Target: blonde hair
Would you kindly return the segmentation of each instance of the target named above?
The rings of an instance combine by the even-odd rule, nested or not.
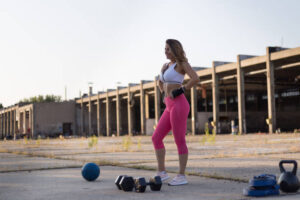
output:
[[[187,60],[186,55],[181,44],[178,40],[172,39],[167,39],[166,42],[170,47],[171,50],[175,57],[175,59],[177,63],[188,62],[188,58]]]

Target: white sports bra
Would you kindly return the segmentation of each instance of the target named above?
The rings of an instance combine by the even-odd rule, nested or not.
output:
[[[178,73],[175,69],[176,63],[175,63],[171,65],[170,65],[167,70],[166,69],[164,73],[161,72],[160,75],[160,80],[164,83],[173,83],[182,84],[184,79],[184,75],[180,73]]]

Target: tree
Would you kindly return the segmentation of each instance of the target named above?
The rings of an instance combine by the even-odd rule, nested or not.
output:
[[[28,98],[24,98],[24,99],[19,101],[19,103],[33,103],[50,102],[62,102],[61,96],[49,95],[44,95],[46,96],[40,95],[32,97],[31,97],[27,99]]]
[[[2,103],[0,103],[0,109],[4,108],[3,107]]]

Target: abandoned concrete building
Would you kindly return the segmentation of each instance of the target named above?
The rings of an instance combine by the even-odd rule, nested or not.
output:
[[[45,137],[54,137],[60,134],[68,135],[72,135],[76,129],[75,126],[75,101],[68,101],[56,103],[53,102],[49,103],[41,103],[21,104],[17,104],[4,109],[0,111],[0,138],[18,138],[26,136],[32,138],[37,138],[38,136]]]
[[[283,131],[292,132],[300,127],[300,47],[295,48],[267,47],[265,56],[237,55],[236,62],[227,62],[213,61],[211,67],[205,68],[194,68],[200,79],[199,84],[185,93],[191,107],[189,116],[187,133],[194,134],[204,133],[207,126],[218,134],[223,133],[233,133],[233,128],[240,133],[247,133],[266,132],[271,133]],[[29,126],[33,136],[39,134],[50,134],[50,128],[44,130],[40,127],[49,127],[59,121],[61,125],[60,129],[64,129],[64,123],[71,123],[70,129],[73,135],[82,136],[88,136],[95,135],[99,136],[144,135],[151,135],[165,107],[157,85],[157,77],[150,81],[141,81],[137,84],[130,84],[125,87],[119,87],[94,94],[91,87],[88,94],[75,99],[73,103],[61,104],[60,111],[64,109],[63,114],[67,114],[66,119],[57,117],[62,114],[56,113],[50,116],[49,111],[42,109],[43,105],[28,105],[21,111],[22,107],[14,106],[0,110],[0,136],[13,134],[17,130],[23,134]],[[71,104],[73,105],[67,108],[62,107]],[[42,126],[40,120],[46,123]],[[35,111],[39,106],[40,112]],[[185,81],[190,77],[186,76]]]

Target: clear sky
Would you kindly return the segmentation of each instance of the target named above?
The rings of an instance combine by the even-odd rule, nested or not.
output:
[[[164,53],[165,39],[174,38],[181,41],[191,65],[211,67],[212,61],[235,61],[237,54],[264,55],[266,46],[282,46],[292,48],[300,46],[300,1],[295,0],[171,0],[47,0],[0,0],[0,102],[6,107],[18,102],[19,100],[33,96],[50,94],[61,95],[64,99],[65,87],[67,87],[67,98],[72,99],[79,96],[79,92],[88,93],[88,82],[93,82],[93,91],[95,92],[130,83],[138,83],[142,80],[153,80],[160,70],[163,63],[167,62]]]

